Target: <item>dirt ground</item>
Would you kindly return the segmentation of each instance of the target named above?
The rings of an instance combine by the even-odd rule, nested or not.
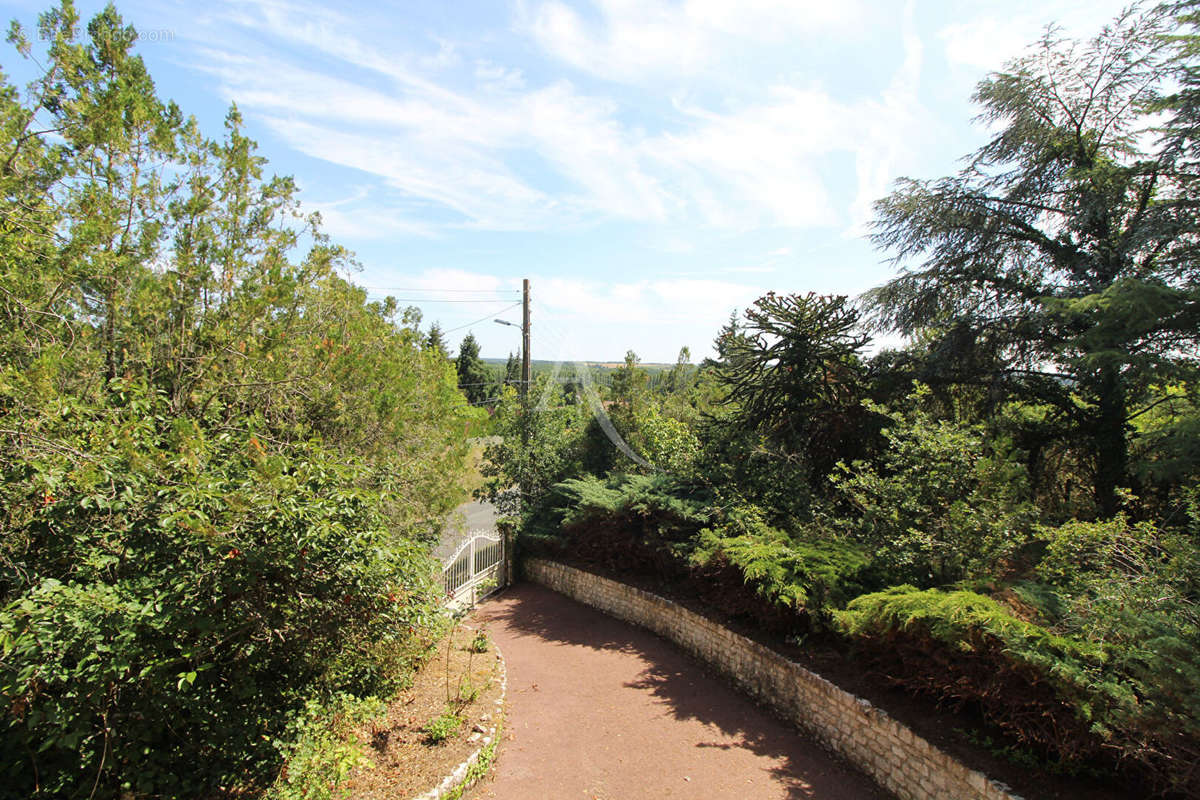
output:
[[[497,762],[489,775],[467,795],[472,800],[530,800],[536,798],[584,798],[596,800],[654,797],[705,798],[804,798],[815,800],[881,799],[889,797],[868,778],[754,704],[674,646],[645,631],[626,625],[535,584],[521,584],[482,604],[474,615],[475,623],[487,627],[505,655],[508,669],[507,717]]]
[[[475,750],[479,748],[483,731],[491,729],[496,701],[501,691],[496,647],[489,637],[486,652],[473,652],[471,648],[478,625],[460,625],[418,673],[411,687],[397,696],[390,704],[385,718],[368,723],[356,733],[363,743],[371,764],[354,770],[345,785],[348,800],[390,800],[413,797],[436,786]],[[448,711],[457,712],[461,721],[455,734],[441,742],[431,742],[421,728]]]

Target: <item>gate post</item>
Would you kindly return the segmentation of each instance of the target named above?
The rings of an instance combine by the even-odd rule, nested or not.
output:
[[[470,579],[471,591],[470,589],[471,599],[470,603],[473,607],[477,600],[477,593],[476,576],[477,578],[476,547],[477,537],[473,535],[470,541],[469,556],[468,562],[470,566]]]

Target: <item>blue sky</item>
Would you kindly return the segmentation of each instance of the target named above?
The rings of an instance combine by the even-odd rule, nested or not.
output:
[[[532,279],[534,358],[618,360],[631,348],[646,361],[672,361],[685,344],[698,361],[729,314],[768,290],[856,294],[887,279],[895,269],[863,238],[873,202],[900,176],[935,177],[957,170],[959,159],[985,140],[969,98],[976,81],[1022,51],[1052,21],[1074,35],[1091,36],[1125,4],[1103,0],[977,0],[973,2],[832,0],[545,0],[311,4],[278,0],[192,3],[129,0],[117,8],[143,35],[138,47],[161,91],[218,136],[227,105],[236,101],[273,171],[296,176],[305,206],[322,213],[329,234],[356,252],[362,267],[351,279],[421,305],[426,323],[439,320],[454,345],[471,329],[488,357],[519,349],[519,334],[489,320],[518,299],[521,277]],[[44,3],[6,2],[2,11],[31,27]],[[86,19],[102,4],[79,3]],[[5,70],[19,72],[9,49]],[[516,308],[501,315],[519,321]]]

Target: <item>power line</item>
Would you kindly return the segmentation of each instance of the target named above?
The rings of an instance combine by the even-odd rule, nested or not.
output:
[[[494,385],[498,383],[503,383],[507,385],[511,384],[512,385],[519,384],[525,382],[518,379],[511,379],[513,380],[477,382],[458,384],[458,388],[488,385]]]
[[[394,298],[397,302],[418,303],[496,303],[500,298],[456,299],[429,298]],[[368,292],[368,294],[379,294],[376,292]]]
[[[521,289],[478,289],[444,288],[388,287],[364,285],[358,287],[369,290],[383,291],[412,292],[479,293],[477,294],[492,293],[520,293]]]
[[[522,304],[518,302],[507,307],[491,313],[472,322],[446,330],[440,331],[443,335],[467,328],[484,321],[496,315],[504,313]]]

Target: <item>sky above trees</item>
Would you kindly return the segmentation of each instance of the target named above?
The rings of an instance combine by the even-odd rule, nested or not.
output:
[[[142,34],[138,48],[163,94],[198,116],[204,130],[217,131],[229,102],[236,102],[274,170],[297,177],[305,207],[322,212],[329,234],[358,253],[362,267],[353,280],[421,306],[426,325],[438,320],[452,347],[471,329],[488,358],[519,349],[519,333],[489,322],[497,314],[516,321],[521,277],[533,279],[534,357],[617,361],[630,348],[649,361],[672,361],[683,344],[702,358],[731,309],[747,306],[765,290],[859,293],[886,280],[894,271],[863,237],[872,206],[901,175],[922,178],[947,174],[987,137],[969,97],[976,82],[1034,41],[1047,23],[1059,22],[1069,35],[1090,37],[1125,4],[1101,0],[939,2],[642,0],[366,3],[312,4],[274,0],[204,3],[125,0],[117,8]],[[0,3],[4,15],[31,25],[44,2]],[[22,80],[24,66],[9,56],[4,67]],[[101,5],[83,1],[79,10],[87,20]]]

